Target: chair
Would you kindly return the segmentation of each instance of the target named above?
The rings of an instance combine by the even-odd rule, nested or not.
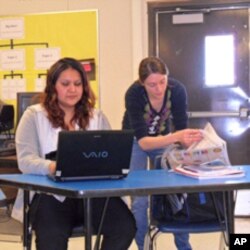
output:
[[[8,105],[4,104],[1,109],[0,116],[0,133],[7,131],[9,133],[10,130],[14,128],[14,109],[13,105]]]
[[[15,143],[13,137],[12,139],[11,131],[14,127],[14,109],[13,105],[8,105],[4,104],[1,108],[0,115],[0,134],[4,133],[4,135],[0,140],[0,156],[8,156],[15,155],[16,150],[15,149]]]
[[[96,236],[96,239],[95,244],[93,250],[99,250],[100,248],[101,231],[105,215],[106,211],[108,206],[109,198],[106,198],[106,199],[102,213],[102,214],[99,226],[96,232],[92,227],[92,234]],[[78,223],[80,224],[75,225],[72,231],[70,238],[81,237],[85,237],[86,233],[87,226],[85,227],[86,226],[82,223]],[[25,249],[30,250],[31,250],[32,236],[33,233],[31,223],[28,223],[28,232],[27,238],[23,237],[23,239],[21,240],[25,241],[27,240],[26,244],[27,248]],[[25,199],[29,200],[29,198],[26,193],[26,197]],[[25,220],[24,218],[24,222],[25,224]],[[87,209],[87,207],[84,208]],[[85,205],[86,207],[86,202]]]
[[[157,221],[153,216],[153,200],[154,196],[150,196],[150,216],[149,229],[147,234],[145,238],[145,245],[144,250],[153,250],[156,243],[157,236],[161,233],[202,233],[219,232],[223,232],[222,236],[220,240],[220,244],[219,249],[221,249],[224,245],[228,246],[229,242],[229,234],[228,229],[227,218],[224,220],[222,220],[219,215],[217,221],[196,222],[190,223],[183,223],[174,221],[170,222],[165,222]],[[157,156],[155,160],[154,165],[156,169],[161,169],[161,156]],[[218,211],[215,204],[214,203],[216,211]]]

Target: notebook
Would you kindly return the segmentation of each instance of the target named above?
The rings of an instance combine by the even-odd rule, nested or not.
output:
[[[56,181],[101,179],[116,179],[125,177],[129,171],[130,162],[134,135],[132,130],[103,130],[99,131],[63,131],[59,132],[58,145],[56,156],[56,170],[54,175],[49,177]]]

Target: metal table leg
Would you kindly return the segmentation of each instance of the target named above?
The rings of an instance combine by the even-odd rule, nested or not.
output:
[[[31,250],[31,237],[32,231],[31,226],[29,222],[29,191],[25,190],[24,191],[24,202],[23,219],[23,249],[26,250]]]
[[[92,248],[92,221],[91,204],[91,199],[89,198],[87,198],[83,200],[84,204],[84,220],[86,229],[85,242],[85,250],[91,250]]]
[[[226,245],[229,246],[230,238],[230,234],[233,234],[234,232],[235,225],[234,224],[234,191],[227,191],[223,192],[223,197],[225,213],[225,220],[226,230],[225,237]]]

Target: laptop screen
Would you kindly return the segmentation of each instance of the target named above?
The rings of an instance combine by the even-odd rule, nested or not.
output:
[[[133,141],[133,130],[102,130],[100,131],[61,131],[59,134],[57,154],[56,161],[57,161],[56,174],[55,173],[56,178],[63,178],[64,180],[103,178],[117,178],[125,176],[128,172],[130,163]]]

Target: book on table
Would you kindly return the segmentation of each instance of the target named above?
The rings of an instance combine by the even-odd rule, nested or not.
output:
[[[210,123],[207,123],[205,127],[202,131],[204,138],[199,142],[194,143],[186,149],[184,149],[179,145],[172,145],[168,147],[163,154],[162,159],[162,166],[173,169],[175,172],[192,177],[197,178],[221,178],[228,177],[226,178],[240,177],[244,176],[244,172],[240,167],[232,167],[228,156],[227,147],[226,141],[221,138],[216,132]]]

